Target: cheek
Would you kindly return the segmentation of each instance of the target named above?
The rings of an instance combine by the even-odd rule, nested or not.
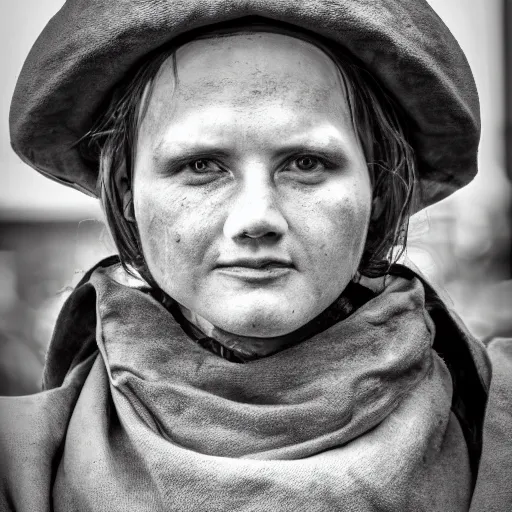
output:
[[[200,288],[204,271],[212,258],[212,247],[214,247],[214,238],[219,231],[219,207],[205,197],[198,197],[189,191],[186,193],[177,186],[163,183],[156,184],[134,183],[134,206],[144,257],[150,271],[157,284],[168,294],[183,303],[189,303]]]
[[[198,250],[201,238],[194,232],[201,231],[201,226],[194,226],[194,210],[184,195],[169,187],[150,187],[134,185],[134,197],[135,215],[145,259],[154,278],[158,281],[157,276],[169,277],[185,265],[192,263]]]
[[[181,242],[181,234],[178,228],[179,220],[179,210],[177,206],[179,199],[175,194],[165,195],[152,191],[147,187],[136,183],[134,189],[134,206],[138,229],[146,261],[150,264],[168,260],[174,253],[177,247]]]
[[[338,250],[342,252],[345,257],[350,256],[352,261],[358,264],[363,250],[366,239],[371,209],[371,203],[363,195],[353,196],[353,200],[339,205],[335,215],[333,215],[333,225],[334,229],[333,238],[337,241]]]
[[[368,228],[371,209],[371,200],[370,191],[365,187],[352,187],[348,189],[344,187],[332,187],[326,190],[311,203],[309,207],[303,210],[302,221],[305,246],[311,248],[308,260],[317,276],[324,282],[338,275],[341,280],[346,281],[346,275],[350,274],[350,279],[357,268],[364,248]]]

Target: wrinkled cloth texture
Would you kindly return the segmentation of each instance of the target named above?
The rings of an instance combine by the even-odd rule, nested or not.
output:
[[[450,31],[425,0],[241,0],[74,0],[68,1],[48,24],[34,45],[21,71],[12,100],[10,115],[11,144],[24,161],[46,176],[91,195],[97,196],[98,157],[87,157],[77,143],[91,128],[115,87],[150,53],[185,33],[220,23],[250,17],[284,23],[304,29],[348,50],[377,80],[402,108],[406,119],[407,130],[418,161],[419,189],[418,208],[424,207],[444,198],[469,182],[477,172],[477,152],[480,133],[479,101],[474,79],[464,54]]]
[[[72,294],[60,317],[47,363],[46,391],[34,396],[2,399],[2,458],[0,509],[22,511],[156,511],[160,510],[393,511],[468,511],[473,488],[470,455],[460,421],[452,409],[454,402],[452,379],[448,366],[432,347],[439,334],[425,307],[424,286],[418,278],[393,277],[384,290],[348,317],[300,343],[267,357],[241,364],[222,359],[188,337],[172,315],[137,283],[129,279],[118,264],[97,267]],[[469,349],[485,388],[488,382],[484,353],[476,342]]]
[[[504,512],[512,510],[512,338],[496,338],[488,346],[488,350],[492,363],[492,378],[485,423],[482,458],[480,464],[479,475],[472,502],[471,512]]]

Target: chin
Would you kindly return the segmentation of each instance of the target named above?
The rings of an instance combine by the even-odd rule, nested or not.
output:
[[[261,324],[255,325],[249,325],[241,323],[227,325],[221,328],[226,331],[239,336],[257,338],[274,338],[286,335],[297,329],[295,327],[287,325],[265,325]]]
[[[282,336],[290,333],[296,330],[305,324],[310,320],[309,315],[301,314],[297,308],[266,306],[257,305],[259,307],[236,308],[236,313],[228,317],[224,315],[212,315],[209,319],[210,322],[223,330],[239,336],[269,338]],[[317,313],[312,313],[311,318],[315,317]]]

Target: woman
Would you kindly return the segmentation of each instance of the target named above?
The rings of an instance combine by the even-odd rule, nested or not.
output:
[[[508,510],[510,490],[493,497],[494,470],[507,471],[506,461],[497,469],[487,464],[495,449],[510,453],[510,444],[496,435],[491,410],[483,426],[491,376],[488,356],[421,277],[395,262],[404,245],[408,216],[466,184],[475,173],[479,130],[477,97],[470,70],[458,45],[426,2],[246,2],[84,2],[69,0],[38,39],[20,76],[11,111],[12,146],[29,164],[53,179],[100,197],[119,256],[101,262],[87,273],[62,309],[47,357],[42,394],[2,401],[2,509],[22,511],[211,510]]]

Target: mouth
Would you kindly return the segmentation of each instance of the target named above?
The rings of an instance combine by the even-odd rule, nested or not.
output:
[[[250,282],[258,282],[274,280],[287,275],[295,268],[291,261],[279,259],[240,259],[227,262],[223,262],[217,265],[216,269],[226,275]]]
[[[217,268],[242,268],[262,270],[267,270],[275,268],[294,268],[292,262],[287,260],[281,259],[266,258],[264,259],[239,259],[226,262],[222,262],[217,264]]]

